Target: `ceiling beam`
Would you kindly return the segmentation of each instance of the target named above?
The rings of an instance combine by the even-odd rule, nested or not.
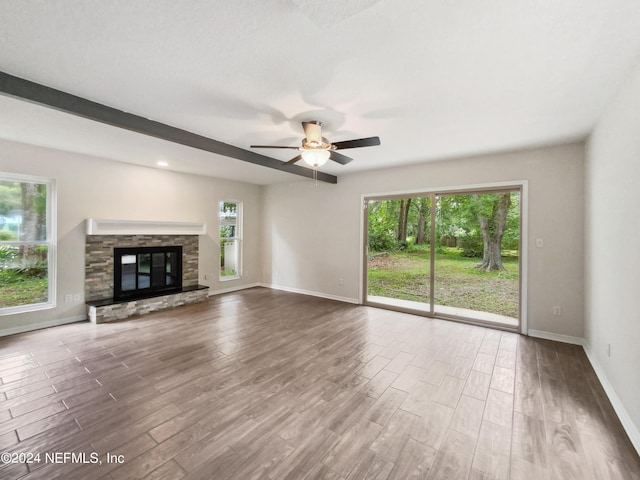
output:
[[[285,162],[184,130],[129,113],[33,82],[0,71],[0,93],[102,123],[164,140],[258,165],[309,178],[314,178],[313,170],[295,165],[285,165]],[[317,180],[333,184],[337,183],[337,177],[323,172],[317,172]]]

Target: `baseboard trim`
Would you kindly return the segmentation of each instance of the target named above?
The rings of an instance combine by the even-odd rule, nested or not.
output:
[[[584,338],[570,336],[543,331],[535,330],[528,330],[529,336],[582,346],[588,359],[596,374],[623,427],[635,449],[640,455],[640,431],[632,420],[608,379],[603,369]]]
[[[631,418],[607,377],[602,367],[593,353],[587,342],[583,346],[588,359],[591,364],[621,423],[631,442],[640,456],[640,431]]]
[[[254,283],[236,286],[215,290],[211,290],[211,286],[209,289],[208,297],[237,291],[253,288],[256,287],[263,286],[261,283],[258,282]]]
[[[570,344],[584,346],[585,344],[585,338],[571,336],[544,331],[529,329],[528,331],[528,335],[533,337],[550,340],[557,341]]]
[[[79,315],[77,316],[71,317],[64,319],[54,320],[21,326],[7,328],[5,329],[0,329],[0,337],[18,334],[57,326],[84,321],[88,320],[87,319],[86,315]]]
[[[338,296],[324,293],[306,290],[279,285],[265,283],[260,285],[264,287],[288,292],[295,293],[317,297],[348,303],[355,304],[360,304],[359,300],[354,298]]]

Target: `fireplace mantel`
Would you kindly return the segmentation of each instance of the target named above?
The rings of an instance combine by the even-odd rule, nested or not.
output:
[[[86,231],[87,235],[202,235],[206,234],[206,224],[193,222],[152,221],[143,220],[139,221],[135,220],[94,219],[90,218],[86,220]]]

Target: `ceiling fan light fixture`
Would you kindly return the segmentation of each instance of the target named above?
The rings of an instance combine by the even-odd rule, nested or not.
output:
[[[328,161],[331,154],[329,150],[323,149],[310,149],[302,151],[301,155],[304,161],[310,166],[314,168],[320,167]]]

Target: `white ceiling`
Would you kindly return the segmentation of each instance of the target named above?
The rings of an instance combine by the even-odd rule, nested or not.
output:
[[[185,0],[0,0],[0,70],[5,72],[243,148],[253,144],[298,144],[303,136],[300,120],[319,120],[325,123],[324,134],[332,141],[379,135],[382,146],[342,151],[356,160],[345,167],[332,162],[321,169],[335,175],[404,164],[583,139],[591,130],[624,77],[640,59],[640,4],[639,0],[448,0],[265,0],[261,1]],[[0,95],[0,138],[152,166],[160,159],[168,161],[172,169],[261,184],[297,180],[301,178],[114,128]],[[296,151],[260,150],[264,154],[287,161]]]

